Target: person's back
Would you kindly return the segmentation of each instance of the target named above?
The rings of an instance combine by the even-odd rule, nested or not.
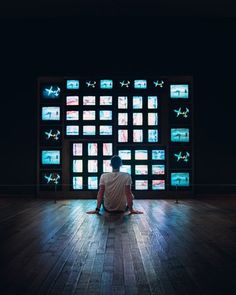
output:
[[[118,171],[117,172],[113,172],[107,173],[102,174],[100,180],[100,185],[104,185],[105,186],[104,197],[104,208],[110,211],[125,211],[127,204],[126,190],[126,186],[129,185],[129,187],[132,183],[130,174]]]

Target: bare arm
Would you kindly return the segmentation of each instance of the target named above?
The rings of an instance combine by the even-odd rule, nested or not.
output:
[[[100,184],[99,189],[97,196],[97,206],[95,210],[89,211],[88,210],[87,214],[99,214],[99,212],[101,205],[105,190],[105,185],[101,185]]]
[[[126,185],[125,188],[125,192],[127,200],[128,207],[130,212],[130,214],[142,214],[143,212],[133,209],[133,195],[131,190],[131,186],[130,185]]]

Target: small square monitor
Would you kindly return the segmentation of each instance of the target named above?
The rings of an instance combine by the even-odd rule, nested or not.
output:
[[[95,120],[96,118],[96,111],[90,110],[86,110],[84,111],[83,112],[83,120]]]
[[[93,159],[92,160],[88,160],[88,172],[91,173],[97,173],[98,171],[98,161]]]
[[[100,119],[101,120],[112,120],[112,111],[110,110],[101,110],[99,111]]]
[[[158,125],[158,113],[148,113],[148,125],[150,126],[154,126]]]
[[[146,150],[135,150],[135,160],[148,160],[148,151]]]
[[[46,85],[43,85],[41,89],[41,94],[43,99],[51,100],[55,100],[60,98],[61,94],[61,89],[58,85],[54,84],[50,84]]]
[[[66,86],[68,90],[75,90],[79,89],[79,80],[67,80]]]
[[[144,125],[143,124],[143,114],[141,113],[133,113],[133,125],[138,126]]]
[[[79,96],[67,96],[66,99],[66,105],[69,106],[78,106],[79,104]]]
[[[103,171],[104,173],[108,172],[112,172],[112,167],[110,165],[110,160],[103,160]]]
[[[143,107],[143,97],[141,96],[133,96],[133,109],[142,109]]]
[[[134,80],[134,88],[137,89],[146,89],[147,87],[147,80]]]
[[[157,96],[148,96],[148,109],[157,109],[158,107],[158,100]]]
[[[112,156],[113,154],[113,144],[111,143],[103,143],[103,156]]]
[[[100,105],[112,105],[112,96],[100,96]]]
[[[111,80],[100,80],[100,88],[103,89],[112,89],[113,87],[113,81]]]
[[[141,129],[134,129],[133,132],[133,142],[143,142],[143,130]]]
[[[83,177],[79,176],[74,176],[73,179],[73,189],[76,190],[82,190],[83,188]]]
[[[83,171],[83,160],[74,159],[73,162],[73,172],[76,173],[82,173]]]
[[[121,159],[124,160],[131,160],[131,150],[119,150],[118,154]]]
[[[148,130],[148,142],[158,142],[158,130],[156,129],[152,129]]]
[[[79,120],[79,112],[74,110],[69,110],[71,111],[66,111],[66,120],[70,121],[70,120],[74,121],[72,120]]]
[[[120,171],[126,173],[131,174],[131,165],[123,165],[120,167]]]
[[[103,135],[108,136],[113,134],[112,127],[111,125],[100,125],[99,128],[100,135]]]
[[[136,180],[135,183],[135,189],[138,190],[148,190],[148,180]]]
[[[98,144],[96,143],[88,143],[88,156],[97,156],[98,154]]]
[[[187,84],[174,84],[170,85],[170,97],[173,99],[188,99],[189,97],[189,85]]]
[[[165,173],[165,165],[152,165],[152,175],[164,175]]]
[[[42,120],[45,121],[59,121],[60,119],[60,107],[54,106],[49,106],[45,107],[42,107]]]
[[[90,125],[87,125],[83,126],[83,135],[89,136],[90,135],[96,135],[96,126]]]
[[[189,142],[190,138],[189,137],[189,129],[187,128],[171,128],[171,142]]]
[[[152,150],[152,160],[165,160],[165,150]]]
[[[165,190],[165,180],[152,180],[152,190]]]
[[[123,129],[119,129],[121,130],[118,130],[118,142],[128,142],[128,130]]]
[[[61,139],[61,128],[59,127],[46,127],[41,129],[41,139],[43,143],[44,144],[48,146],[49,145],[60,145]]]
[[[41,157],[42,166],[43,165],[60,165],[60,150],[42,150]]]
[[[82,156],[83,154],[83,144],[81,143],[73,143],[73,156]]]
[[[79,135],[79,126],[77,125],[67,125],[66,128],[66,135],[71,136]]]
[[[190,179],[189,172],[174,172],[176,173],[171,173],[171,186],[180,187],[189,187],[190,185]]]
[[[135,165],[135,174],[138,175],[147,175],[148,173],[148,165]]]
[[[94,96],[83,96],[83,105],[87,106],[88,105],[96,105],[96,97]]]
[[[128,125],[128,113],[118,113],[118,126],[123,126]]]
[[[95,190],[93,189],[98,189],[98,177],[96,176],[89,176],[88,179],[88,189]]]
[[[128,97],[126,96],[118,96],[118,109],[127,109],[128,107]]]

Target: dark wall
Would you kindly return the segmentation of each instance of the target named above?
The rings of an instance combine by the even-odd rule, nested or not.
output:
[[[204,192],[209,191],[209,187],[215,191],[219,191],[219,184],[226,185],[231,185],[235,183],[235,173],[236,159],[235,148],[236,144],[235,133],[235,94],[234,89],[236,75],[235,70],[235,49],[234,40],[236,25],[236,21],[231,19],[208,19],[137,17],[99,17],[73,18],[35,20],[22,20],[2,21],[0,25],[1,47],[1,75],[0,84],[1,114],[0,118],[1,142],[0,146],[1,168],[0,176],[1,192],[18,192],[20,186],[22,194],[34,192],[36,179],[36,113],[37,107],[36,100],[36,80],[38,76],[51,75],[61,76],[70,75],[99,75],[103,74],[120,75],[139,74],[144,76],[160,74],[193,75],[195,90],[195,125],[196,183],[198,190]],[[208,186],[199,187],[203,184]]]

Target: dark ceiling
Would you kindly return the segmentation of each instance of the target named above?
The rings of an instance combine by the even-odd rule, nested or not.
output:
[[[41,18],[62,17],[85,16],[150,16],[170,16],[179,17],[183,16],[194,17],[236,17],[235,0],[178,0],[180,1],[172,0],[36,0],[6,0],[0,3],[0,19],[25,18]]]

